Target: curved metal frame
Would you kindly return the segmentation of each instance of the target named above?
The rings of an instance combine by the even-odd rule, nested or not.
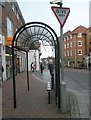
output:
[[[25,29],[32,27],[30,26],[35,26],[37,24],[40,30],[41,27],[47,30],[51,35],[53,39],[53,43],[50,39],[49,41],[53,44],[54,41],[55,53],[55,72],[56,86],[56,97],[58,97],[58,106],[60,109],[60,52],[59,43],[57,35],[53,29],[48,25],[44,23],[40,22],[30,22],[20,27],[16,32],[13,37],[12,46],[12,60],[13,74],[13,96],[14,108],[16,108],[16,91],[15,76],[15,70],[14,66],[15,68],[14,61],[14,49],[17,48],[19,50],[25,51],[26,52],[27,60],[27,87],[29,91],[29,81],[28,66],[28,53],[29,49],[25,50],[27,49],[22,48],[22,45],[21,47],[17,46],[17,42],[17,41],[19,37]],[[41,34],[42,36],[43,32],[43,30]],[[35,39],[34,43],[36,41]],[[16,41],[16,44],[13,43],[15,43]],[[30,38],[29,40],[31,40]],[[27,26],[29,27],[26,27]],[[46,27],[43,27],[44,26]]]

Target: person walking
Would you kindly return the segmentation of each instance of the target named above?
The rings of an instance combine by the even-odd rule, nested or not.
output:
[[[4,69],[2,65],[2,67],[2,83],[3,81],[3,75]]]
[[[43,73],[43,69],[44,69],[43,63],[40,63],[40,65],[41,75]]]
[[[34,63],[32,61],[31,66],[31,71],[34,72]]]
[[[2,65],[2,74],[4,71],[4,69]]]
[[[50,60],[48,64],[48,67],[51,77],[53,73],[54,74],[53,72],[54,70],[54,66],[52,60]]]
[[[51,76],[51,84],[53,90],[54,87],[54,66],[52,60],[50,60],[48,64],[48,68]]]

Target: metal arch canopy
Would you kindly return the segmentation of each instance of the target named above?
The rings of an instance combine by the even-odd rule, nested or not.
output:
[[[46,42],[48,46],[48,42],[50,46],[54,46],[55,44],[55,42],[57,38],[55,37],[58,37],[54,35],[52,31],[53,30],[50,30],[49,26],[43,23],[39,22],[32,22],[28,23],[20,27],[15,34],[13,38],[12,45],[12,46],[18,48],[16,49],[21,49],[25,51],[28,51],[32,48],[30,47],[32,43],[32,46],[34,42],[41,40],[43,43],[43,45],[46,45]],[[35,47],[34,49],[36,49]]]
[[[53,29],[48,25],[44,23],[40,22],[31,22],[27,23],[20,27],[16,32],[13,37],[12,46],[12,59],[13,75],[13,96],[14,108],[16,108],[16,92],[15,75],[15,63],[14,59],[15,55],[14,52],[14,48],[18,49],[19,50],[24,51],[26,52],[27,64],[27,87],[29,91],[29,81],[28,64],[28,51],[32,49],[30,48],[34,45],[36,45],[36,44],[40,39],[43,43],[43,45],[49,44],[50,46],[54,46],[55,48],[55,80],[57,81],[56,86],[56,88],[58,92],[58,105],[60,109],[60,50],[59,43],[57,35]],[[34,49],[36,49],[35,47]],[[38,50],[38,47],[37,48]]]

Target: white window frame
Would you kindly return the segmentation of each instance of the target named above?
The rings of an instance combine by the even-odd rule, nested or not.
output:
[[[70,42],[70,47],[72,47],[72,42]]]
[[[81,38],[82,37],[82,33],[78,33],[78,38]]]
[[[66,38],[64,36],[64,41],[66,41]]]
[[[68,50],[67,52],[67,56],[70,56],[70,52]]]
[[[69,48],[70,44],[68,42],[67,44],[67,48]]]
[[[69,40],[69,37],[67,35],[67,40]]]
[[[81,49],[79,50],[78,51],[78,55],[82,55],[82,50]],[[81,54],[79,54],[80,50],[81,52]]]
[[[64,49],[66,49],[66,44],[64,44]]]
[[[73,51],[71,49],[70,54],[70,56],[73,56]]]
[[[78,47],[79,46],[81,47],[82,45],[82,41],[78,41]],[[81,44],[79,45],[79,44],[80,42]]]
[[[7,17],[7,36],[13,36],[13,23],[9,17]]]
[[[65,50],[64,55],[66,58],[66,52]]]
[[[72,35],[70,35],[70,39],[72,39]]]

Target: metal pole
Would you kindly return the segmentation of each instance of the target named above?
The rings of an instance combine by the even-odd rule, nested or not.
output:
[[[14,57],[14,46],[12,44],[12,62],[13,74],[13,96],[14,108],[16,108],[16,90],[15,77],[15,70]]]
[[[28,66],[28,52],[26,52],[27,62],[27,88],[29,92],[29,77]]]
[[[60,58],[61,66],[61,82],[64,82],[64,49],[63,36],[63,29],[60,24],[60,37],[61,35],[60,40],[60,52],[61,52],[60,57],[61,59]]]
[[[63,29],[60,24],[60,53],[61,51],[60,55],[61,69],[61,77],[60,84],[61,82],[60,87],[60,102],[61,112],[67,112],[67,97],[66,93],[67,95],[66,90],[66,83],[64,81],[64,47],[63,34]],[[62,4],[60,4],[60,7],[62,7]],[[62,0],[59,1],[62,3]]]

